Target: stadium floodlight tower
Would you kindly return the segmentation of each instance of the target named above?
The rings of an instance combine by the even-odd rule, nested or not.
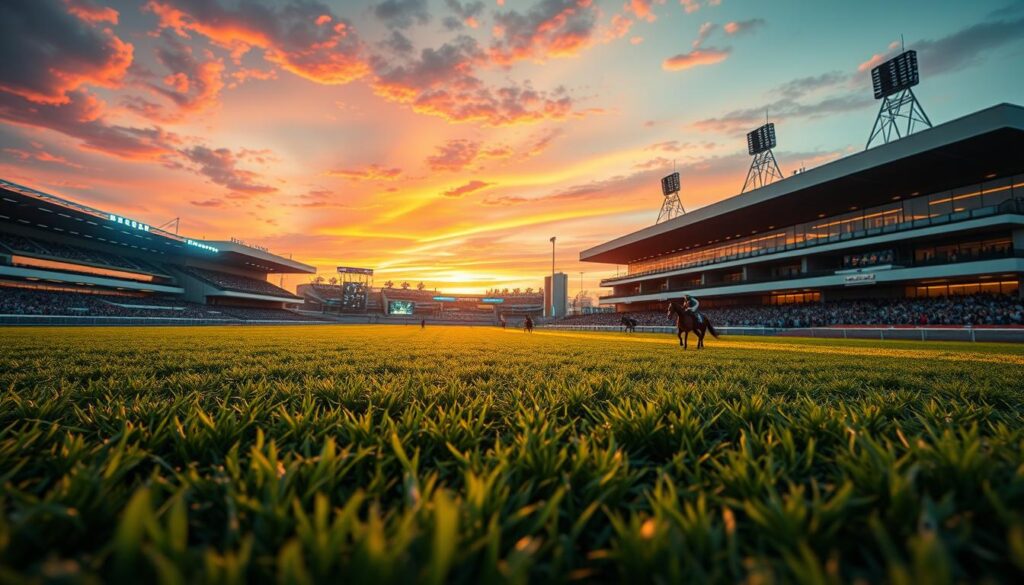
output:
[[[685,214],[685,210],[682,205],[679,196],[681,185],[679,172],[675,172],[663,178],[661,182],[664,199],[656,223],[660,223]]]
[[[772,150],[776,145],[775,124],[768,122],[747,134],[748,153],[753,157],[751,166],[741,192],[745,192],[748,188],[757,189],[784,177],[779,168]]]
[[[875,99],[883,100],[865,149],[866,151],[878,138],[884,144],[910,134],[914,131],[916,126],[933,127],[923,108],[912,91],[912,87],[919,83],[919,75],[916,51],[911,50],[904,52],[874,68],[871,75]]]

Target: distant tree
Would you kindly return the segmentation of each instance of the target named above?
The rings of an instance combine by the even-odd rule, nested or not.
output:
[[[502,295],[506,295],[505,296],[509,295],[509,290],[508,288],[504,288],[503,290],[502,288]]]
[[[410,284],[406,281],[401,284],[401,288],[404,290],[408,290],[410,288]]]
[[[529,287],[525,289],[525,294],[528,295],[532,295],[534,291],[535,290],[531,287]]]
[[[418,291],[423,291],[426,287],[425,285],[422,281],[418,283],[416,287]]]
[[[393,284],[395,284],[391,281],[389,280],[384,283],[384,287],[387,289],[389,289],[393,288]]]
[[[521,294],[521,289],[519,288],[514,288],[512,292],[513,295],[518,296]]]
[[[313,280],[313,284],[319,285],[323,284],[324,280],[325,280],[323,276],[319,275],[317,275]]]
[[[338,284],[338,278],[334,276],[332,276],[328,281],[330,285],[335,286]]]

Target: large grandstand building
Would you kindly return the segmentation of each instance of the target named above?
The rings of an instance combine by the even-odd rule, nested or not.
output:
[[[316,268],[237,241],[207,241],[183,237],[133,219],[95,209],[6,181],[0,181],[0,321],[5,317],[22,319],[67,318],[98,320],[119,318],[208,320],[213,321],[298,320],[303,316],[284,308],[301,304],[303,299],[269,282],[268,276],[289,273],[314,273]]]
[[[663,309],[665,302],[690,293],[700,298],[702,307],[965,295],[985,292],[1021,296],[1020,280],[1024,270],[1024,108],[1004,103],[800,173],[583,251],[581,261],[625,265],[628,273],[601,282],[613,292],[600,300],[622,312]]]

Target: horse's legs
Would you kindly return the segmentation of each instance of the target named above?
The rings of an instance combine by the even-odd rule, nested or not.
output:
[[[684,332],[684,343],[683,345],[684,349],[688,349],[688,338],[689,332],[688,330]]]
[[[678,336],[680,346],[684,346],[683,339],[683,331],[678,329],[677,334],[677,338]]]

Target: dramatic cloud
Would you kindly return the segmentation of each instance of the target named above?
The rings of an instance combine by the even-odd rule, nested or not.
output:
[[[208,178],[211,182],[225,187],[236,194],[247,196],[277,192],[276,188],[262,183],[259,175],[254,172],[237,168],[238,157],[227,148],[210,149],[204,146],[198,146],[182,150],[181,154],[190,162],[194,164],[196,172]]]
[[[326,175],[344,178],[353,181],[369,181],[392,180],[401,175],[401,169],[385,167],[377,164],[372,164],[365,167],[359,168],[332,170],[327,172]]]
[[[506,158],[512,155],[512,151],[509,147],[503,146],[484,148],[480,142],[463,139],[455,139],[437,147],[435,154],[428,157],[425,162],[432,171],[461,171],[473,165],[482,159],[493,158]]]
[[[675,55],[664,60],[662,64],[662,68],[667,71],[680,71],[699,66],[715,64],[723,61],[730,55],[730,49],[718,49],[709,47],[705,49],[695,49],[688,52]]]
[[[407,28],[415,24],[423,25],[429,23],[430,15],[426,0],[385,0],[373,6],[374,15],[389,26],[399,28]]]
[[[734,110],[719,117],[700,120],[692,124],[697,130],[714,131],[733,134],[748,131],[764,123],[765,110],[769,112],[773,121],[778,121],[796,118],[818,118],[835,114],[858,110],[872,105],[874,101],[870,95],[854,94],[844,94],[823,99],[813,103],[802,103],[786,98],[758,107]]]
[[[794,79],[787,82],[776,88],[775,92],[788,99],[797,99],[811,93],[824,89],[833,88],[847,83],[851,80],[851,76],[838,71],[834,71],[814,76],[810,76]]]
[[[150,0],[145,7],[158,17],[158,28],[172,30],[183,37],[195,32],[206,37],[219,46],[229,50],[236,61],[253,48],[262,49],[266,60],[302,77],[322,84],[344,84],[366,75],[370,69],[362,57],[362,45],[349,21],[335,17],[329,7],[316,1],[289,1],[280,6],[269,6],[253,1],[227,7],[221,5],[221,0]]]
[[[472,193],[493,185],[494,184],[478,180],[474,180],[467,183],[443,192],[442,194],[447,197],[460,197],[464,195]]]
[[[4,152],[24,162],[34,161],[44,163],[61,165],[67,167],[79,169],[83,168],[81,164],[74,163],[61,156],[45,151],[39,143],[33,144],[33,150],[28,150],[13,148],[7,148],[3,149]]]
[[[0,120],[19,125],[53,130],[79,140],[83,148],[130,160],[162,160],[174,153],[175,146],[179,141],[178,137],[157,127],[138,128],[109,124],[104,117],[104,104],[94,96],[84,91],[74,91],[66,94],[66,102],[59,104],[37,104],[15,95],[0,93]]]
[[[484,9],[484,3],[479,0],[470,1],[450,0],[445,0],[446,6],[454,13],[455,17],[449,17],[445,19],[445,26],[450,30],[455,30],[464,26],[476,29],[479,25],[479,21]]]
[[[116,25],[119,20],[119,14],[117,10],[109,7],[100,6],[91,0],[65,0],[67,11],[85,21],[92,23],[106,23]]]
[[[204,51],[201,58],[196,58],[191,47],[166,34],[164,44],[156,52],[157,60],[169,71],[160,84],[152,83],[146,84],[152,91],[168,99],[176,105],[179,111],[173,115],[166,114],[160,106],[141,98],[131,98],[124,100],[127,107],[148,117],[160,120],[176,120],[183,114],[201,111],[217,104],[219,95],[224,86],[222,75],[225,68],[223,62],[215,57],[208,51]],[[241,75],[234,77],[237,83],[253,77],[263,77],[263,72],[242,69]]]
[[[457,122],[474,121],[496,126],[564,118],[572,112],[572,99],[561,89],[551,92],[536,91],[528,84],[490,88],[474,75],[475,68],[486,58],[474,38],[467,36],[461,36],[437,49],[429,48],[423,50],[418,59],[396,64],[379,59],[374,63],[378,73],[373,85],[375,93],[388,100],[408,105],[416,112],[438,116]]]
[[[68,94],[87,85],[114,88],[120,85],[133,59],[133,46],[114,35],[110,29],[97,26],[116,18],[116,12],[97,11],[91,4],[76,1],[67,6],[57,0],[5,0],[0,10],[0,54],[5,55],[0,62],[0,92],[16,95],[36,103],[50,105],[67,104],[70,100]]]
[[[754,19],[739,21],[733,21],[726,23],[723,27],[724,32],[729,35],[737,35],[737,34],[749,32],[757,28],[764,26],[765,22],[762,18],[756,18]]]
[[[1024,38],[1021,33],[1024,28],[1024,18],[985,22],[968,27],[950,35],[933,40],[921,40],[909,47],[918,50],[921,70],[923,75],[937,75],[959,70],[973,65],[980,61],[987,52],[1011,43],[1020,43]]]
[[[497,13],[494,19],[497,36],[489,51],[492,62],[508,65],[517,61],[531,59],[542,61],[552,57],[561,57],[575,55],[591,43],[599,12],[591,0],[543,0],[525,13],[513,11]]]

